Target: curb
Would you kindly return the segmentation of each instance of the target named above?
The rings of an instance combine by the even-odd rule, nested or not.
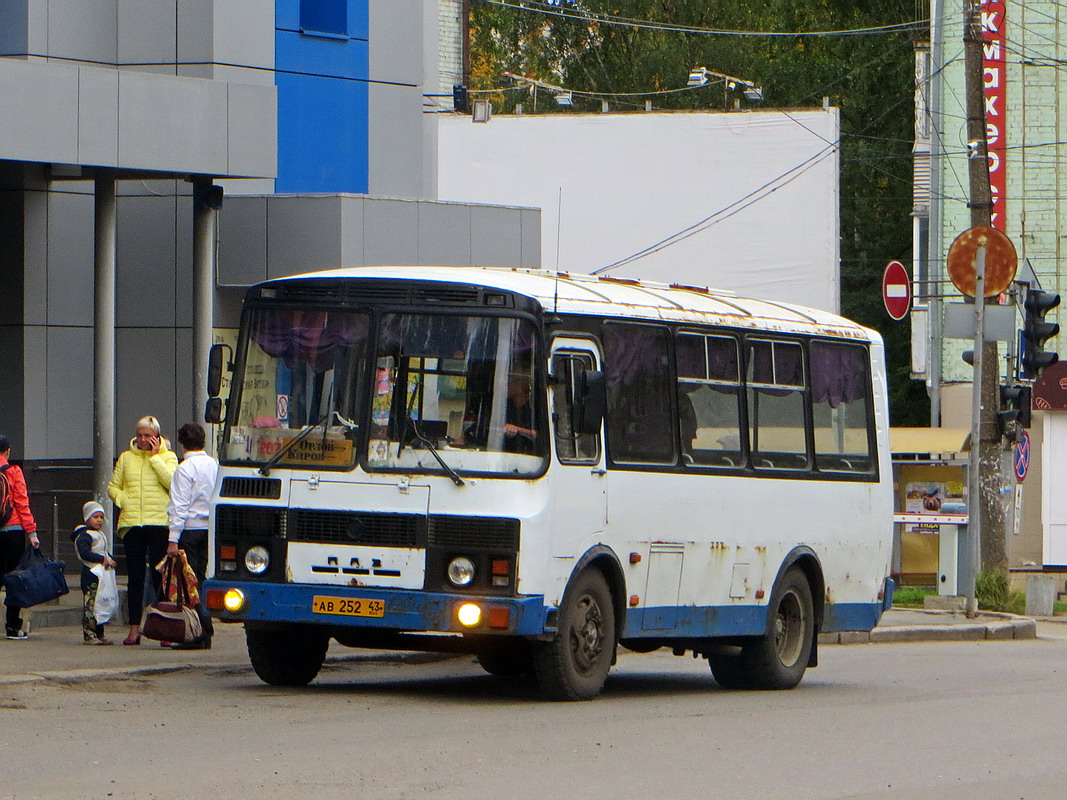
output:
[[[995,622],[946,626],[936,625],[923,625],[876,628],[870,632],[846,631],[819,635],[819,643],[828,645],[837,644],[845,645],[935,641],[1020,640],[1037,638],[1037,625],[1034,619],[1004,615],[1005,619],[999,619]]]
[[[174,673],[193,669],[202,670],[220,670],[250,672],[254,669],[248,663],[218,662],[186,662],[177,664],[132,666],[119,668],[102,668],[44,671],[19,675],[0,675],[0,686],[50,682],[61,683],[73,683],[89,681],[109,681]],[[386,651],[379,653],[342,655],[326,658],[323,668],[354,662],[393,663],[415,665],[448,660],[463,657],[467,654]]]

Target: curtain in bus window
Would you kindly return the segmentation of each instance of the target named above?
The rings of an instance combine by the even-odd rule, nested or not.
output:
[[[868,355],[866,348],[860,346],[826,342],[812,342],[809,349],[816,465],[822,471],[869,473],[873,471],[873,461],[870,456],[871,424],[868,411],[869,382]]]
[[[668,333],[666,329],[647,325],[609,324],[604,325],[605,364],[608,395],[608,439],[609,453],[614,461],[625,463],[673,463],[675,459],[675,436],[671,408],[671,378],[668,353]]]
[[[333,357],[337,348],[363,344],[367,338],[370,322],[367,315],[339,312],[288,310],[256,313],[251,330],[252,339],[267,354],[276,358],[282,358],[290,369],[300,364],[307,364],[318,373],[333,367]]]
[[[813,342],[809,349],[813,403],[828,402],[831,408],[836,408],[842,403],[852,403],[867,396],[867,349],[856,346],[845,346],[823,342]]]
[[[803,351],[800,343],[772,340],[748,340],[747,401],[749,424],[749,438],[753,465],[757,468],[786,469],[807,469],[809,465],[805,419],[805,390]]]
[[[676,338],[676,358],[678,378],[679,439],[683,460],[686,464],[701,466],[738,467],[743,465],[740,422],[738,358],[737,344],[734,338],[683,333]]]
[[[445,358],[465,358],[468,345],[468,326],[469,318],[460,316],[402,315],[387,315],[383,320],[380,336],[379,352],[402,351],[405,356],[415,356]]]

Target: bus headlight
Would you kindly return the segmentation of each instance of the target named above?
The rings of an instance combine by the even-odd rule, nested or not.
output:
[[[239,589],[231,588],[225,592],[222,599],[222,603],[225,609],[232,613],[236,613],[242,610],[245,605],[245,596]]]
[[[475,567],[472,561],[468,558],[464,556],[460,556],[453,559],[449,564],[447,570],[447,575],[450,582],[457,587],[468,586],[472,581],[475,574]]]
[[[474,627],[480,624],[482,615],[482,610],[477,604],[471,603],[463,603],[457,610],[457,619],[464,627]]]
[[[251,573],[256,575],[261,574],[266,571],[269,565],[270,559],[268,551],[262,546],[256,545],[248,549],[245,554],[244,561],[245,568]]]

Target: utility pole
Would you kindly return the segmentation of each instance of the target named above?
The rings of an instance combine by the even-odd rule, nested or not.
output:
[[[1001,437],[996,421],[999,398],[1000,369],[997,342],[981,342],[981,358],[976,343],[975,362],[980,394],[977,412],[977,442],[972,440],[971,447],[977,449],[978,477],[969,483],[979,494],[970,501],[971,515],[970,528],[979,552],[981,568],[999,568],[1006,564],[1006,546],[1004,534],[1004,514],[1000,499],[1000,490],[1003,482],[1000,457]],[[983,74],[983,35],[979,0],[965,0],[964,41],[967,122],[969,158],[969,178],[971,226],[990,226],[992,207],[986,133],[985,100]],[[977,367],[980,363],[983,367],[979,375]],[[984,282],[979,290],[984,292]]]

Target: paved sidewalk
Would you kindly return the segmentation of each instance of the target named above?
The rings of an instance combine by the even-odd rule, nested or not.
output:
[[[211,651],[169,650],[146,638],[136,647],[121,645],[127,626],[110,624],[107,636],[116,642],[111,646],[84,646],[81,641],[80,618],[81,593],[76,588],[57,603],[31,610],[30,639],[19,641],[0,639],[0,685],[41,681],[83,681],[156,674],[189,669],[251,669],[245,647],[243,627],[237,624],[217,624]],[[895,608],[886,613],[873,632],[824,634],[819,638],[822,645],[930,641],[958,641],[1036,639],[1038,622],[1031,618],[989,613],[970,619],[960,613]],[[327,661],[380,660],[417,663],[442,657],[434,654],[355,650],[332,643]],[[1041,621],[1067,623],[1066,617]]]
[[[1037,637],[1037,622],[1032,618],[988,612],[981,613],[971,620],[965,614],[957,612],[899,608],[895,607],[883,615],[877,626],[870,632],[845,632],[820,635],[820,644],[849,644],[927,641],[957,641],[1021,639],[1033,639]]]

